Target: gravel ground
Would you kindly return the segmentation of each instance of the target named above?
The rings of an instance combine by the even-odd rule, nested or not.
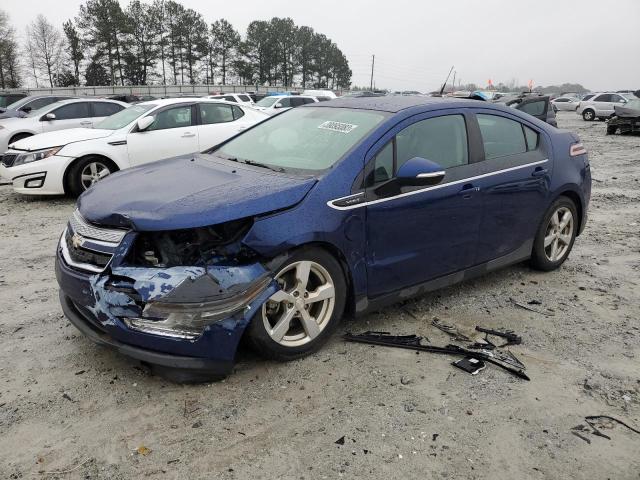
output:
[[[447,336],[430,325],[435,316],[471,335],[475,325],[514,329],[523,336],[523,344],[511,349],[527,366],[531,382],[520,380],[491,365],[474,377],[452,367],[447,356],[344,343],[338,334],[315,356],[286,364],[266,362],[243,351],[235,373],[224,382],[195,386],[176,385],[149,375],[145,369],[83,338],[63,317],[57,299],[53,254],[58,236],[74,206],[70,199],[26,199],[13,194],[9,186],[0,187],[1,212],[0,322],[0,478],[177,479],[463,478],[530,479],[556,478],[621,479],[640,478],[640,436],[619,425],[604,423],[601,429],[610,440],[585,431],[572,434],[574,426],[586,428],[585,416],[607,414],[640,428],[640,234],[640,137],[606,136],[603,122],[585,123],[573,113],[560,112],[559,125],[579,133],[591,154],[593,190],[589,224],[562,269],[544,275],[521,264],[344,324],[342,330],[382,330],[423,335],[439,345],[448,342]],[[511,298],[538,311],[527,311],[512,304]]]

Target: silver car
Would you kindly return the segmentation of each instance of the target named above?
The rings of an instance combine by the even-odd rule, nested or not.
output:
[[[627,94],[603,92],[595,94],[593,97],[586,101],[580,101],[576,112],[583,117],[584,121],[592,121],[597,118],[600,119],[607,119],[615,113],[614,106],[624,106],[631,98],[633,94]]]
[[[556,111],[575,111],[578,107],[580,100],[574,97],[560,97],[551,101],[552,105],[555,107]]]

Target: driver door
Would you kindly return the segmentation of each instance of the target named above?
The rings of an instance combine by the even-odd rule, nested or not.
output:
[[[481,217],[481,198],[473,181],[466,180],[472,170],[473,153],[469,147],[468,121],[462,111],[453,110],[451,114],[436,116],[429,114],[416,116],[404,121],[379,141],[373,149],[373,157],[367,163],[365,174],[367,213],[367,261],[368,293],[371,298],[404,289],[472,266],[476,255],[475,251]],[[438,163],[446,172],[442,183],[427,187],[398,187],[394,176],[402,164],[413,157],[421,157]]]
[[[193,104],[181,104],[167,107],[154,113],[155,121],[145,131],[138,131],[137,127],[127,135],[127,149],[131,166],[181,155],[185,155],[199,151],[198,134],[195,108]]]

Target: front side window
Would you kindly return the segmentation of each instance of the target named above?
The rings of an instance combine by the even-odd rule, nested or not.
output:
[[[146,104],[142,105],[134,105],[120,111],[109,117],[108,117],[94,125],[94,128],[98,129],[115,130],[123,128],[139,118],[146,112],[157,106],[154,104]]]
[[[199,106],[200,110],[201,122],[204,125],[231,122],[234,120],[233,110],[231,105],[208,103],[204,103]]]
[[[93,117],[107,117],[112,115],[122,110],[124,107],[120,105],[114,103],[100,102],[92,102],[93,110]]]
[[[627,101],[621,96],[619,95],[612,95],[612,102],[616,102],[619,103]]]
[[[158,130],[187,127],[192,125],[191,106],[181,106],[172,108],[159,112],[156,116],[154,123],[147,129],[149,131]]]
[[[56,109],[52,113],[56,114],[56,120],[68,120],[73,119],[86,118],[90,117],[89,108],[88,102],[77,102],[62,106]]]
[[[278,105],[282,108],[288,108],[292,106],[292,103],[291,98],[287,98],[282,98],[278,103]]]
[[[485,152],[485,157],[487,160],[504,156],[519,154],[523,153],[527,151],[527,146],[521,123],[501,116],[486,114],[478,114],[477,118],[481,133]]]
[[[29,108],[32,110],[36,110],[55,102],[55,101],[59,101],[54,97],[42,97],[44,98],[39,98],[25,104],[21,109]]]
[[[278,99],[278,97],[266,97],[257,102],[256,105],[261,107],[268,108],[272,106]]]
[[[223,99],[227,101],[236,103],[236,99],[232,96],[224,96]]]
[[[414,157],[419,157],[436,162],[444,168],[449,168],[468,164],[468,145],[465,121],[463,115],[445,115],[416,122],[403,130],[396,135],[396,145],[397,153],[396,170],[400,168],[405,162]]]
[[[374,128],[386,118],[387,113],[341,108],[323,108],[310,107],[290,110],[286,115],[278,115],[267,121],[256,126],[230,141],[214,152],[221,157],[260,163],[289,170],[314,174],[328,169],[341,159],[344,155],[364,138]]]

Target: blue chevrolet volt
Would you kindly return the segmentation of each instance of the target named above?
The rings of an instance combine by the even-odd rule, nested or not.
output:
[[[520,111],[479,101],[400,96],[335,100],[293,109],[257,125],[209,151],[140,166],[109,176],[83,194],[58,244],[56,268],[62,306],[67,318],[89,338],[148,364],[169,378],[188,380],[225,376],[231,371],[238,344],[244,336],[264,357],[281,360],[298,358],[319,349],[346,314],[357,315],[527,259],[533,268],[550,271],[564,263],[586,222],[591,183],[588,154],[575,134],[557,129]]]

